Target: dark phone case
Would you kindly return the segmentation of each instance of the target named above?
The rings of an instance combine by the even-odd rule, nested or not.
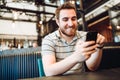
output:
[[[86,41],[92,41],[92,40],[96,41],[98,32],[88,32],[86,37]]]

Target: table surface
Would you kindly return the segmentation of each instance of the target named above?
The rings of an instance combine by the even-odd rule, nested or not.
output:
[[[120,68],[114,68],[112,69],[108,69],[100,70],[93,72],[86,72],[78,74],[68,75],[63,76],[59,76],[45,77],[39,78],[41,77],[36,78],[32,78],[22,79],[23,80],[119,80],[120,76]]]

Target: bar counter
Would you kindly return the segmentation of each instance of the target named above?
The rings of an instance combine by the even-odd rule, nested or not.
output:
[[[93,72],[86,72],[78,74],[68,75],[63,76],[59,76],[45,77],[30,78],[24,79],[19,79],[22,80],[119,80],[120,76],[120,68],[111,68],[113,69],[108,69],[100,70]]]

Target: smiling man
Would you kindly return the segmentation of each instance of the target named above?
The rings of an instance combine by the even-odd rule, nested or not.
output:
[[[101,35],[98,33],[96,42],[94,41],[85,41],[86,39],[86,34],[87,32],[82,31],[78,31],[77,28],[78,27],[77,20],[76,9],[74,5],[68,2],[65,3],[57,8],[55,13],[56,17],[56,23],[58,24],[59,28],[54,32],[45,36],[45,37],[42,42],[42,48],[41,52],[42,56],[43,65],[45,73],[46,76],[63,75],[76,73],[80,73],[85,71],[85,68],[84,63],[85,63],[88,69],[92,71],[96,70],[98,67],[100,63],[102,55],[102,48],[99,48],[97,47],[103,45],[105,41],[105,37]]]

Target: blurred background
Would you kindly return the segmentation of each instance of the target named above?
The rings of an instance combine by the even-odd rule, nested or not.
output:
[[[59,27],[56,25],[55,18],[55,9],[60,5],[67,1],[71,2],[72,3],[76,6],[78,19],[78,30],[91,31],[97,31],[106,37],[107,41],[105,42],[116,42],[114,43],[120,42],[120,1],[118,0],[0,0],[0,46],[1,48],[0,49],[2,50],[10,48],[25,48],[32,47],[34,42],[36,42],[38,46],[41,46],[42,38],[43,40],[44,36],[56,30]]]

